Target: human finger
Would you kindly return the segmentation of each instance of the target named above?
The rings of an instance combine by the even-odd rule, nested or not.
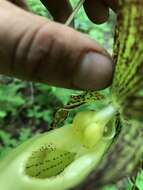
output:
[[[104,22],[108,19],[109,15],[109,5],[108,7],[105,3],[104,4],[102,0],[86,0],[84,4],[84,8],[87,15],[90,19],[92,21],[97,24],[100,24]]]
[[[99,24],[103,23],[108,20],[109,14],[109,8],[110,8],[116,12],[118,11],[118,6],[119,8],[118,1],[119,0],[86,0],[84,4],[85,11],[90,20],[97,24]]]
[[[47,19],[34,15],[15,6],[5,1],[1,0],[0,17],[4,19],[0,19],[0,69],[1,74],[4,74],[27,80],[45,83],[52,85],[69,88],[91,90],[99,89],[107,87],[111,83],[113,71],[113,65],[111,59],[105,50],[94,41],[88,38],[87,36],[61,24],[51,22],[47,22]]]
[[[60,23],[65,23],[67,19],[70,15],[72,11],[72,8],[68,0],[57,0],[59,1],[53,0],[41,0],[41,1],[45,7],[49,10],[55,21],[62,22]]]

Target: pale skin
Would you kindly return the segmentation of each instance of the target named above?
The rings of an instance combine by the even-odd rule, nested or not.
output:
[[[68,88],[88,90],[96,90],[104,88],[111,84],[113,73],[113,64],[110,55],[98,43],[91,39],[86,35],[80,33],[71,28],[56,22],[47,21],[47,19],[33,14],[28,11],[25,0],[0,0],[0,74],[11,76],[30,81],[48,83],[46,84]],[[109,13],[109,8],[112,8],[116,12],[118,7],[117,0],[87,0],[84,5],[84,7],[89,18],[96,23],[102,23],[108,20]],[[55,20],[64,23],[65,21],[71,13],[71,7],[68,0],[41,0],[49,10],[53,16]]]

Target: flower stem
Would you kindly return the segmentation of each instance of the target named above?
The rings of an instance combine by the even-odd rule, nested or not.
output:
[[[67,20],[65,24],[67,26],[69,26],[73,20],[75,16],[85,1],[86,0],[79,0],[79,1],[75,7],[72,13]]]

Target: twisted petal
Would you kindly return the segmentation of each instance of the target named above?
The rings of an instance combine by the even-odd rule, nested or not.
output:
[[[133,103],[132,105],[131,99],[136,99],[137,97],[138,92],[142,89],[143,85],[143,11],[142,13],[143,5],[143,0],[121,0],[120,3],[120,10],[118,17],[118,27],[116,33],[115,39],[114,54],[114,58],[116,65],[112,88],[112,95],[113,103],[119,108],[121,112],[124,111],[124,113],[128,112],[128,109],[132,109],[133,108],[135,104]],[[130,101],[131,105],[127,107],[127,106],[126,102]],[[138,104],[139,108],[142,104]]]

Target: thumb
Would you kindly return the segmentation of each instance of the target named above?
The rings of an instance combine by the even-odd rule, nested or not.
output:
[[[109,85],[112,79],[113,67],[111,59],[104,49],[99,46],[96,42],[90,39],[85,35],[75,31],[70,28],[60,24],[52,22],[48,22],[45,18],[31,14],[17,7],[6,1],[0,0],[0,20],[0,70],[1,74],[4,74],[22,79],[38,82],[48,83],[50,85],[60,86],[68,88],[92,90],[104,88]]]

